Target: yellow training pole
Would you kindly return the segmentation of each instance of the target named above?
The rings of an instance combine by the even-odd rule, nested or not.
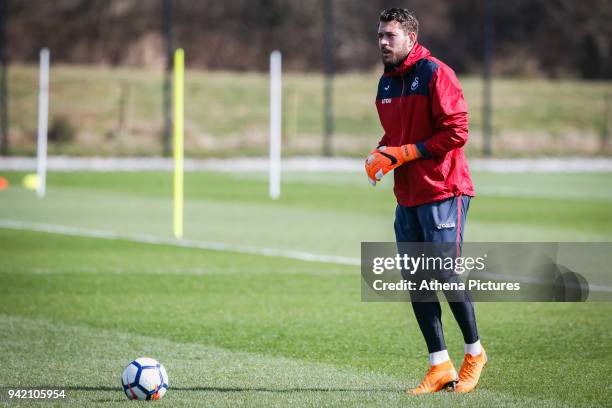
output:
[[[178,239],[182,238],[183,234],[183,172],[184,128],[183,124],[184,110],[184,49],[177,49],[174,54],[174,72],[173,103],[174,107],[173,122],[173,146],[174,168],[174,200],[173,223],[174,236]]]

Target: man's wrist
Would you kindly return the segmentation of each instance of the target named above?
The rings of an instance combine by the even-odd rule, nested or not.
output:
[[[403,161],[406,162],[414,160],[422,157],[421,153],[420,152],[415,144],[407,144],[401,146],[402,156]]]
[[[415,144],[415,148],[416,148],[419,154],[420,158],[422,158],[426,159],[431,158],[431,154],[429,152],[426,148],[424,142],[420,142]]]

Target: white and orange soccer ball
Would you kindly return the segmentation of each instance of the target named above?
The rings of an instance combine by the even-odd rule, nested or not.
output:
[[[141,357],[131,362],[124,370],[122,376],[122,383],[123,389],[129,400],[157,400],[162,398],[168,390],[168,377],[164,366],[154,359],[145,357]]]

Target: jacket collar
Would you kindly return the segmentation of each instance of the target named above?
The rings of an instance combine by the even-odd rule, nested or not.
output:
[[[390,67],[385,67],[384,74],[386,76],[391,76],[398,75],[402,74],[411,70],[412,68],[418,61],[431,55],[429,50],[421,45],[417,41],[408,55],[402,62],[397,65]]]

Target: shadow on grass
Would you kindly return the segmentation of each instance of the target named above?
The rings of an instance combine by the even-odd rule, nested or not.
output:
[[[402,389],[394,388],[338,388],[306,387],[274,388],[262,387],[217,387],[209,386],[187,387],[180,387],[170,386],[170,391],[194,391],[217,392],[261,392],[280,393],[303,392],[402,392]],[[29,387],[33,389],[60,389],[68,391],[103,392],[122,392],[121,386],[59,386],[53,385],[51,386],[43,386]]]

